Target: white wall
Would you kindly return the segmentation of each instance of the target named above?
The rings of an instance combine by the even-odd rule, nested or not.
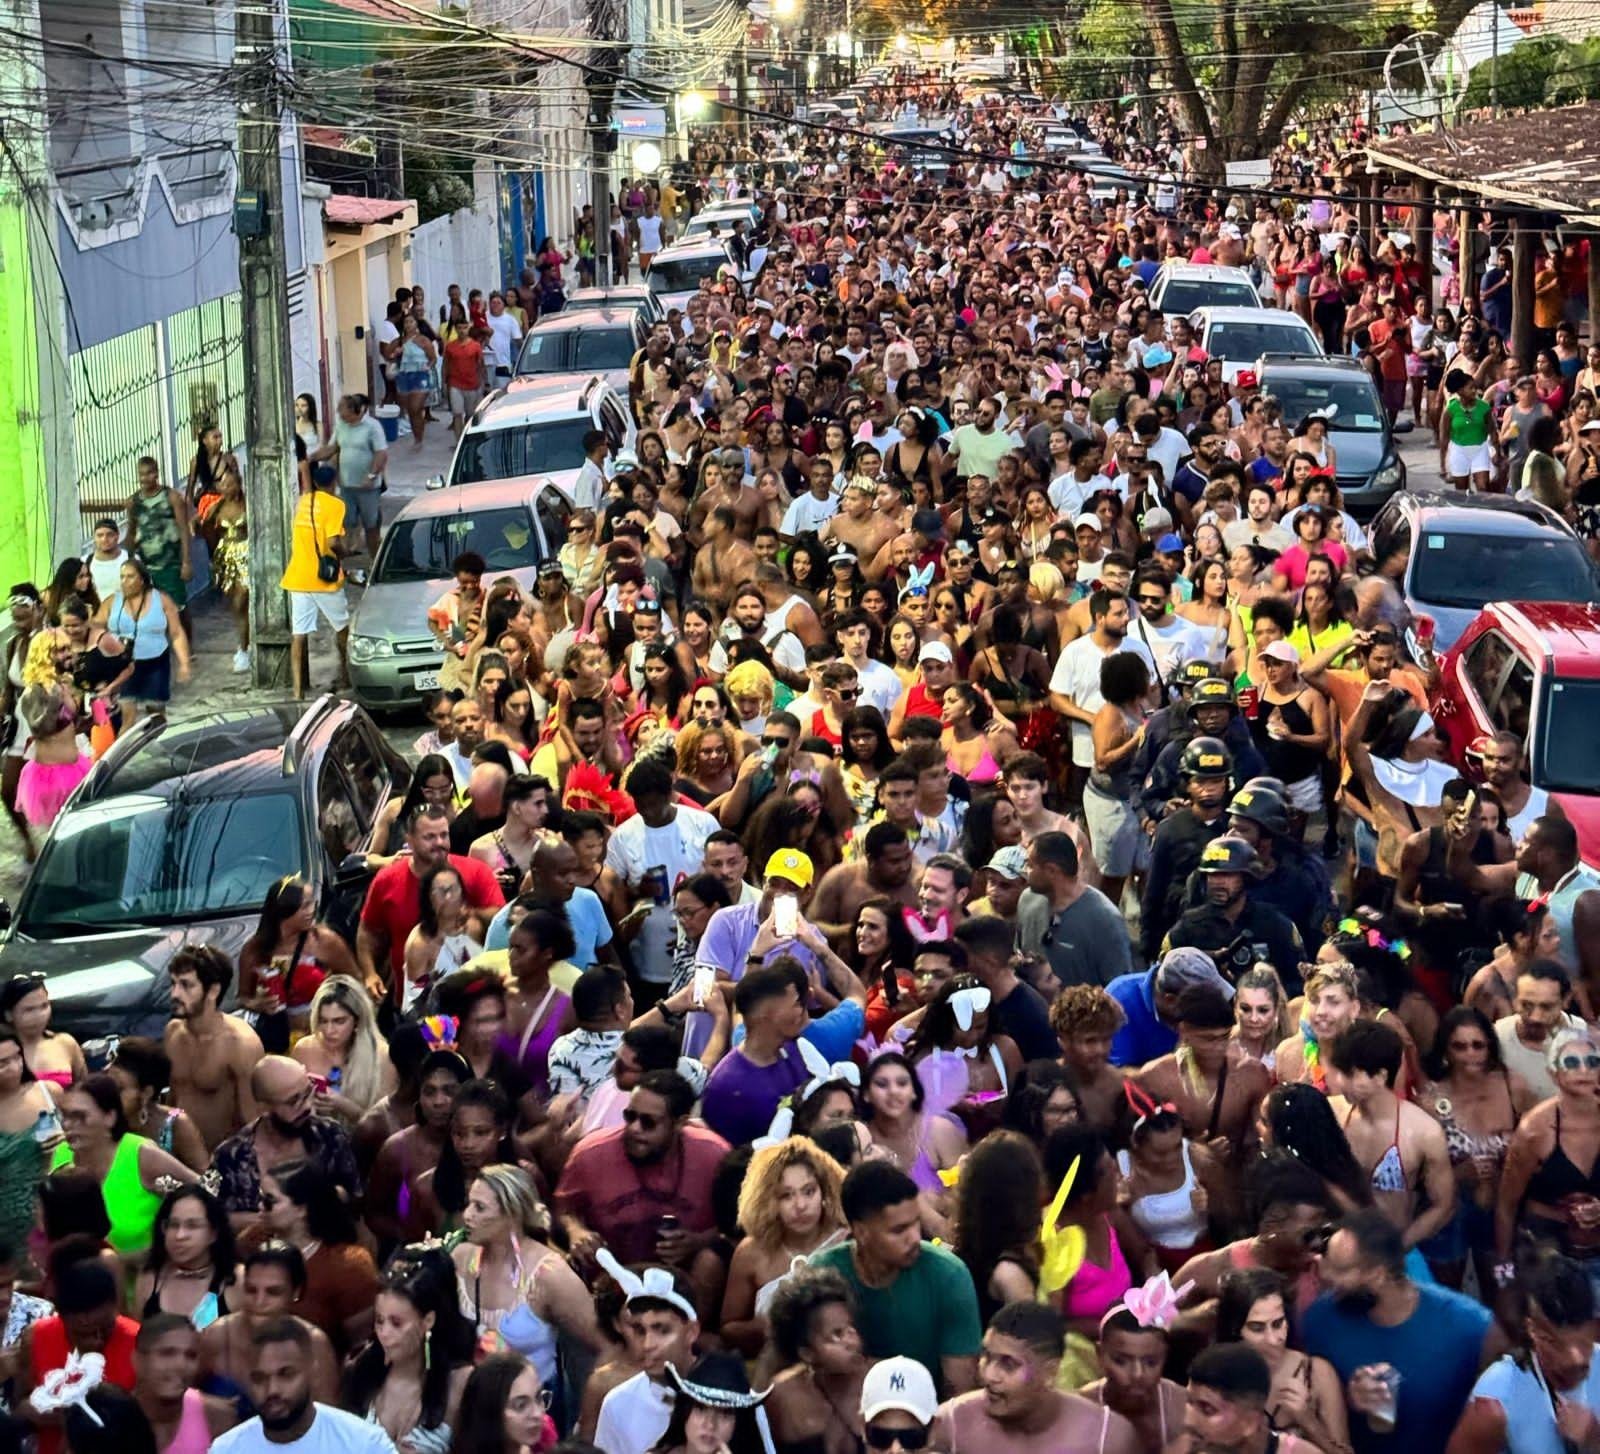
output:
[[[431,316],[436,316],[451,283],[459,283],[464,295],[476,286],[486,292],[500,285],[500,266],[496,212],[492,199],[418,226],[411,234],[411,280],[424,288]]]

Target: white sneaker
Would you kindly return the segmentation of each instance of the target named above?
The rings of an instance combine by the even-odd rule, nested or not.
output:
[[[241,674],[249,672],[251,668],[250,654],[248,649],[240,648],[233,654],[232,669],[235,674]]]

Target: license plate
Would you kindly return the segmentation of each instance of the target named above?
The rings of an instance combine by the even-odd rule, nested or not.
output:
[[[435,671],[414,673],[412,679],[414,688],[420,691],[426,691],[437,690],[440,685],[439,673]]]

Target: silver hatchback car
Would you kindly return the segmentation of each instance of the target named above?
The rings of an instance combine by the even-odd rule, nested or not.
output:
[[[504,576],[512,576],[532,595],[539,564],[557,554],[566,537],[566,521],[573,507],[565,493],[544,478],[525,477],[433,489],[409,501],[387,527],[365,589],[351,621],[349,651],[356,700],[373,712],[413,706],[425,692],[437,689],[444,652],[428,626],[428,609],[455,584],[449,564],[463,552],[475,552],[486,560],[485,589]]]

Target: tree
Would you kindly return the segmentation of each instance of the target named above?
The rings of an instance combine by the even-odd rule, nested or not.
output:
[[[1523,39],[1494,60],[1485,60],[1473,68],[1466,91],[1463,109],[1481,109],[1496,101],[1504,108],[1515,110],[1570,103],[1600,97],[1600,37],[1575,44],[1556,36]]]

